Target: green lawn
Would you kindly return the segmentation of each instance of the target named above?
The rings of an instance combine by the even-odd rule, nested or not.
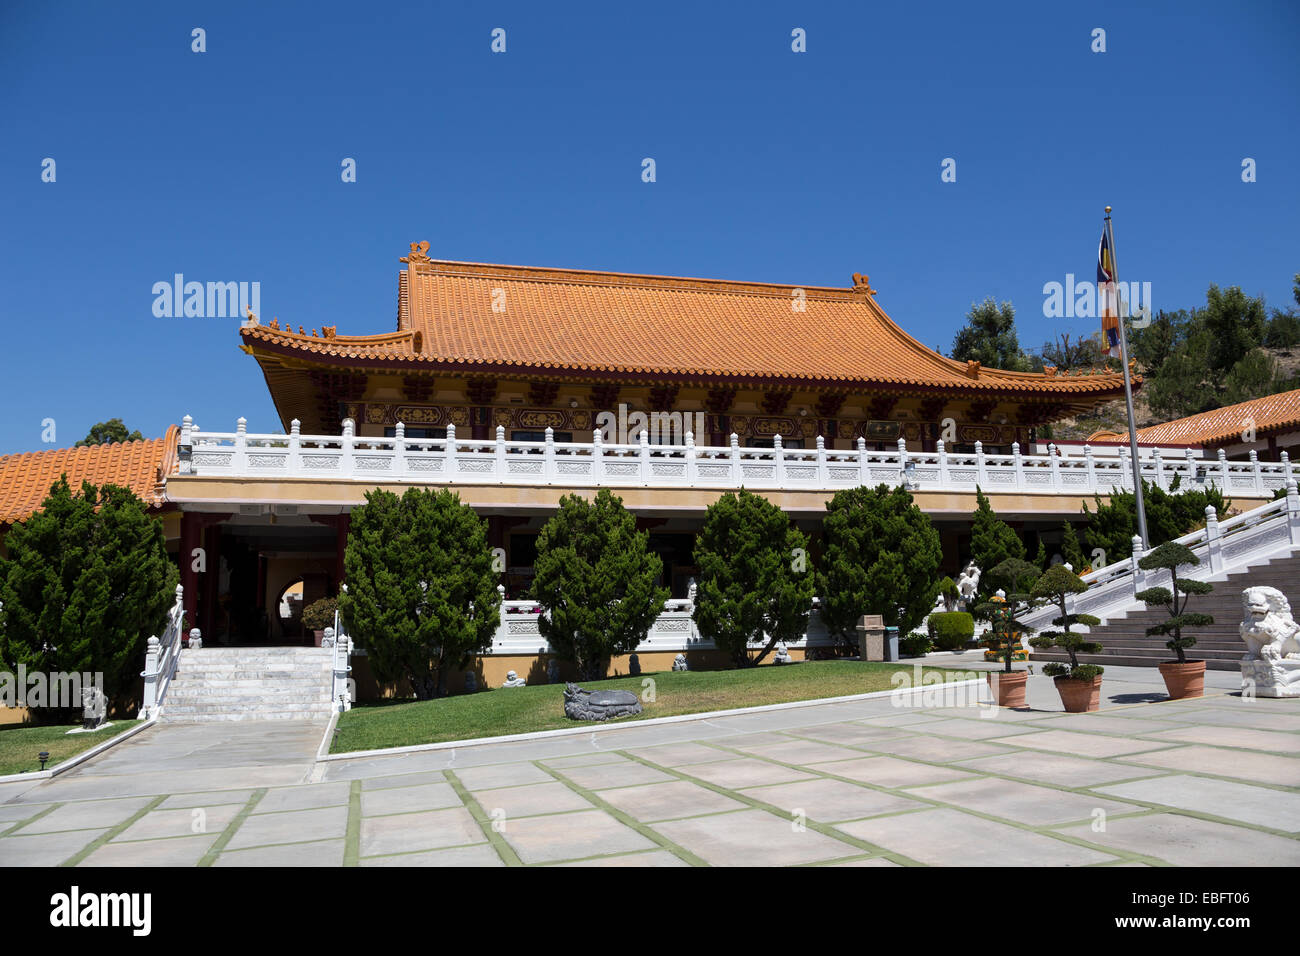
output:
[[[563,715],[563,684],[499,689],[429,701],[387,701],[358,705],[340,717],[330,752],[336,753],[404,746],[586,726],[594,728],[602,724],[573,722]],[[874,663],[842,660],[721,671],[667,672],[584,683],[584,689],[627,689],[641,695],[646,677],[655,680],[655,701],[643,703],[643,714],[614,721],[620,723],[651,718],[850,695],[895,689],[891,677],[901,670],[912,676],[910,663]],[[926,667],[922,673],[940,675],[943,681],[964,679],[970,675],[957,671]]]
[[[68,734],[69,730],[78,725],[33,726],[16,724],[0,726],[0,775],[37,771],[41,769],[38,753],[48,750],[50,757],[46,765],[47,769],[137,725],[136,720],[120,719],[112,722],[111,726],[92,733]]]

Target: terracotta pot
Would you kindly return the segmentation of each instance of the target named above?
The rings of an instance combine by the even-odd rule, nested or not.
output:
[[[321,647],[323,643],[324,633],[324,629],[312,630],[314,645],[316,647]]]
[[[1167,688],[1170,699],[1194,698],[1203,696],[1205,669],[1205,660],[1181,662],[1173,661],[1161,662],[1158,666]]]
[[[998,706],[1010,708],[1021,708],[1026,706],[1026,684],[1028,675],[1027,671],[1013,671],[1009,673],[1002,670],[988,673],[987,678],[991,690],[997,702]]]
[[[1089,712],[1098,710],[1102,676],[1099,675],[1091,680],[1083,680],[1057,676],[1054,681],[1066,712],[1071,713]]]

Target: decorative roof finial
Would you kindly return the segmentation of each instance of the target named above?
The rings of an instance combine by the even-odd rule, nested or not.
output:
[[[852,279],[854,284],[853,289],[854,292],[861,293],[872,296],[876,295],[877,290],[870,288],[869,277],[859,273],[852,273]]]
[[[256,326],[259,324],[257,316],[252,311],[250,306],[246,304],[245,306],[246,312],[246,317],[244,325],[249,326]]]
[[[410,243],[410,252],[408,256],[402,257],[399,261],[405,262],[409,264],[414,263],[427,262],[431,261],[427,254],[430,244],[428,241]]]

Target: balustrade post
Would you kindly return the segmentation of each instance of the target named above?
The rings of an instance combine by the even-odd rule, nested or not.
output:
[[[1013,442],[1012,447],[1015,486],[1018,488],[1024,487],[1025,483],[1023,459],[1019,442]]]
[[[545,440],[543,470],[546,483],[552,484],[557,474],[555,441],[554,443],[554,429],[548,425],[543,436]]]
[[[193,472],[192,465],[193,437],[194,433],[193,420],[190,415],[185,415],[182,422],[178,451],[179,474],[189,474]]]
[[[861,485],[865,486],[869,485],[869,466],[867,460],[865,437],[859,437],[857,440],[857,445],[859,468],[860,475],[859,480]]]
[[[499,619],[496,637],[496,643],[507,641],[509,634],[507,623],[506,593],[503,585],[498,585],[497,590],[500,598],[499,611]]]
[[[825,489],[828,485],[828,475],[827,460],[824,436],[818,435],[816,439],[816,451],[818,486]]]
[[[908,488],[907,475],[908,453],[906,445],[906,441],[904,437],[900,437],[897,442],[899,461],[898,460],[899,478],[899,487]]]
[[[1286,507],[1290,541],[1294,545],[1300,545],[1300,493],[1297,488],[1297,483],[1294,476],[1288,476],[1286,488]]]
[[[686,479],[689,486],[693,487],[696,483],[697,477],[696,450],[694,435],[692,431],[687,431],[685,437],[685,450],[684,454]]]
[[[1229,467],[1226,455],[1226,451],[1222,448],[1217,449],[1217,456],[1219,464],[1220,478],[1220,491],[1227,494],[1230,487],[1229,476]]]
[[[592,474],[593,484],[601,485],[604,475],[603,432],[599,427],[593,430],[592,453]]]
[[[399,421],[395,424],[393,451],[393,466],[392,473],[395,478],[402,478],[406,476],[407,469],[405,429],[404,422]]]
[[[494,450],[494,463],[495,479],[500,482],[507,477],[505,428],[501,425],[496,426]]]
[[[1196,485],[1196,468],[1194,455],[1190,448],[1186,448],[1184,455],[1184,467],[1186,471],[1186,483],[1187,487],[1192,487]]]
[[[142,674],[144,681],[140,715],[143,719],[148,719],[154,716],[154,712],[157,702],[157,687],[160,651],[160,642],[156,636],[150,636],[147,642],[145,668]]]
[[[1145,571],[1139,567],[1139,559],[1145,556],[1142,546],[1142,538],[1138,535],[1134,535],[1131,540],[1132,547],[1131,562],[1131,569],[1134,586],[1134,595],[1145,589]]]
[[[1289,454],[1286,450],[1282,450],[1279,456],[1283,486],[1284,488],[1291,480],[1291,468]]]
[[[1119,448],[1120,474],[1120,486],[1121,490],[1135,490],[1133,484],[1133,472],[1128,448],[1124,445]]]
[[[342,428],[339,473],[340,477],[351,477],[354,469],[354,439],[355,421],[349,417],[342,420]]]
[[[1207,505],[1204,510],[1208,556],[1211,572],[1216,573],[1223,570],[1222,548],[1222,535],[1217,517],[1217,510],[1211,505]]]
[[[1163,460],[1160,448],[1157,447],[1153,449],[1153,459],[1155,474],[1154,480],[1157,487],[1163,490],[1167,490],[1163,470]]]
[[[236,435],[232,463],[233,472],[237,475],[246,475],[248,470],[247,439],[247,420],[241,416],[237,421]]]
[[[982,441],[978,440],[975,443],[977,483],[981,488],[987,487],[987,476]]]
[[[286,466],[288,474],[294,476],[302,473],[301,443],[300,420],[296,419],[291,420],[288,444],[288,450]]]
[[[947,489],[949,481],[947,455],[946,448],[943,439],[938,439],[936,443],[936,453],[938,461],[939,481],[940,487]]]
[[[1062,486],[1060,467],[1061,451],[1054,443],[1050,443],[1048,449],[1051,487],[1055,490],[1059,490]]]
[[[1087,488],[1088,492],[1095,492],[1097,487],[1094,455],[1090,444],[1085,444],[1084,449],[1086,474],[1087,478]]]
[[[456,428],[454,423],[448,423],[446,430],[446,434],[443,452],[444,456],[444,473],[446,482],[454,482],[457,471],[457,456]]]
[[[1252,449],[1249,453],[1249,459],[1253,474],[1254,486],[1257,492],[1265,492],[1262,476],[1261,467],[1256,450]]]
[[[735,432],[730,434],[730,450],[731,480],[733,488],[738,488],[742,486],[742,480],[743,472],[740,461],[740,452],[738,436]]]
[[[785,482],[784,451],[781,436],[777,434],[773,436],[773,456],[774,460],[775,484],[777,488],[785,488]]]

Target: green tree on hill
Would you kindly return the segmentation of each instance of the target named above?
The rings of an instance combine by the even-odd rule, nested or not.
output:
[[[108,421],[95,424],[90,430],[85,439],[76,442],[74,447],[119,443],[143,440],[142,434],[138,431],[128,431],[121,418],[113,418]]]
[[[1016,330],[1014,307],[1006,300],[999,306],[991,296],[979,304],[972,304],[966,324],[955,337],[950,357],[959,361],[977,360],[983,367],[1019,371],[1031,371],[1042,366],[1022,351]]]

